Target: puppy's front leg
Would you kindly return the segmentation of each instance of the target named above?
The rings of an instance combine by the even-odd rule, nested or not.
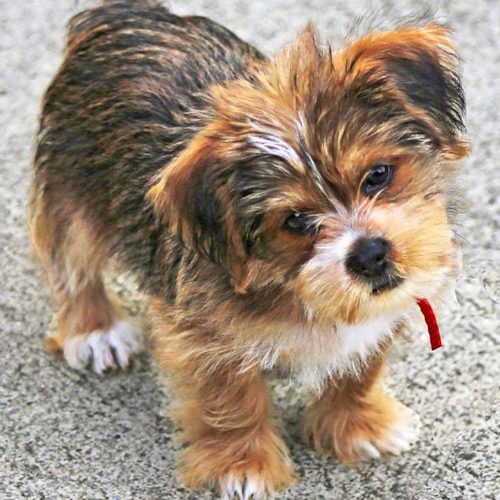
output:
[[[217,484],[224,498],[235,498],[250,499],[252,494],[255,499],[265,498],[268,493],[288,487],[293,481],[294,475],[286,446],[276,431],[270,419],[271,407],[267,388],[261,374],[256,373],[241,375],[227,371],[197,382],[189,391],[189,396],[185,397],[178,413],[186,439],[190,444],[183,456],[182,463],[184,481],[193,488],[198,488],[205,484]]]
[[[285,489],[293,483],[295,476],[286,446],[272,423],[272,406],[267,385],[260,370],[241,373],[237,359],[221,361],[216,359],[217,346],[196,346],[191,340],[185,342],[189,334],[174,335],[167,333],[163,336],[158,330],[153,337],[157,359],[161,368],[165,370],[178,399],[173,415],[175,421],[183,431],[183,440],[190,444],[183,453],[181,461],[181,476],[187,486],[198,490],[207,486],[218,488],[224,498],[258,499],[266,498],[268,493]]]
[[[320,397],[311,403],[307,410],[305,434],[316,450],[324,452],[334,451],[341,462],[350,465],[358,465],[361,461],[379,457],[385,454],[398,454],[409,449],[410,445],[416,438],[416,433],[412,426],[412,417],[410,411],[395,399],[384,392],[382,381],[384,355],[374,356],[359,377],[347,376],[341,380],[329,381]]]

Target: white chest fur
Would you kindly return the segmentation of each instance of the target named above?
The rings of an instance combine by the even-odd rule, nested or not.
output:
[[[270,370],[278,366],[289,370],[292,376],[305,388],[319,392],[324,382],[330,377],[339,377],[348,373],[356,375],[367,359],[379,349],[383,341],[392,336],[394,324],[401,316],[395,317],[380,317],[365,323],[354,325],[337,324],[330,329],[319,329],[312,326],[308,328],[303,327],[290,330],[278,335],[274,334],[270,338],[253,343],[247,352],[247,358],[252,366],[258,363],[264,370]]]

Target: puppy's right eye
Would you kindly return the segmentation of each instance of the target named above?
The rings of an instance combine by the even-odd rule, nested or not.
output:
[[[369,172],[364,181],[362,185],[362,190],[366,195],[371,196],[385,188],[391,183],[393,177],[394,169],[391,165],[378,165]]]
[[[301,234],[305,233],[309,230],[310,224],[309,217],[308,219],[307,215],[299,212],[295,212],[287,218],[284,225],[286,229],[296,233],[301,233]]]

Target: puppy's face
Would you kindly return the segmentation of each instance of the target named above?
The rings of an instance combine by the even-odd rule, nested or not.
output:
[[[337,54],[320,47],[310,29],[250,79],[212,89],[216,112],[212,121],[168,169],[163,180],[151,191],[157,210],[164,214],[175,232],[186,245],[209,256],[227,269],[238,292],[242,293],[268,286],[282,287],[293,292],[308,314],[320,321],[354,323],[407,307],[417,297],[431,298],[453,272],[454,254],[450,217],[453,210],[452,183],[455,174],[453,161],[468,154],[467,143],[462,139],[464,104],[458,70],[457,59],[445,29],[432,24],[422,28],[406,27],[390,32],[367,35]]]

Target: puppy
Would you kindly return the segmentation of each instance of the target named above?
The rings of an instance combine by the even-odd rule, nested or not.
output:
[[[102,271],[111,257],[132,273],[151,298],[152,343],[160,369],[166,373],[177,397],[176,420],[188,445],[182,456],[182,477],[189,488],[216,487],[224,498],[259,498],[291,486],[295,476],[286,446],[273,422],[273,407],[263,374],[274,369],[291,375],[311,393],[304,434],[317,450],[334,451],[341,461],[350,464],[407,449],[412,434],[406,409],[383,391],[381,381],[385,355],[420,297],[434,301],[455,278],[457,245],[451,229],[455,212],[454,185],[458,160],[468,154],[464,123],[464,101],[458,59],[446,29],[436,24],[406,24],[392,31],[370,32],[338,52],[320,43],[311,26],[271,60],[219,25],[202,17],[177,17],[153,0],[110,2],[76,16],[71,22],[64,61],[45,95],[40,122],[29,217],[34,245],[46,270],[58,307],[58,333],[49,340],[73,368],[104,371],[126,367],[138,348],[137,339],[103,285]]]

